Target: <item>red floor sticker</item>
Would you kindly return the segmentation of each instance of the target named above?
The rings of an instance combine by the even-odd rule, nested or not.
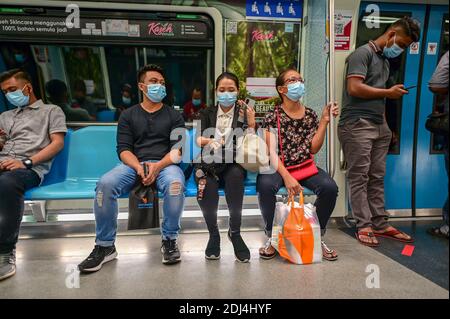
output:
[[[409,257],[412,256],[413,252],[414,252],[415,246],[409,245],[405,245],[403,251],[402,250],[402,255],[409,256]]]

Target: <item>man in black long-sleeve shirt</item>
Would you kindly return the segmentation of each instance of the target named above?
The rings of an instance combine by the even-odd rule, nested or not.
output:
[[[180,113],[161,102],[165,96],[165,81],[162,69],[154,65],[147,65],[140,70],[138,75],[139,87],[143,94],[145,101],[124,111],[119,120],[117,138],[117,153],[123,163],[104,175],[97,184],[94,211],[96,218],[96,245],[91,255],[78,266],[81,272],[91,272],[98,271],[103,264],[114,259],[118,255],[114,245],[116,236],[118,211],[117,198],[129,192],[135,183],[138,175],[141,179],[144,185],[156,184],[158,191],[164,195],[164,219],[162,225],[162,251],[164,264],[178,263],[181,259],[177,243],[177,239],[180,228],[180,220],[184,205],[184,173],[177,164],[181,158],[181,152],[177,146],[179,141],[171,141],[171,134],[174,130],[184,128],[184,121]],[[142,163],[148,168],[145,176]]]

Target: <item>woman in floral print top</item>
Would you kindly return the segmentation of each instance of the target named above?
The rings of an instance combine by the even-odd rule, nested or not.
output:
[[[261,126],[266,129],[266,135],[272,164],[277,171],[272,174],[259,174],[257,181],[257,187],[259,203],[262,215],[265,222],[265,232],[269,239],[266,244],[259,252],[261,258],[268,259],[275,257],[276,252],[270,242],[276,201],[276,195],[280,188],[285,187],[290,195],[297,195],[303,190],[302,185],[313,191],[317,198],[315,205],[322,231],[324,236],[327,223],[334,209],[338,192],[338,187],[332,178],[322,169],[318,167],[319,173],[298,182],[288,171],[286,167],[297,165],[309,159],[320,150],[323,144],[331,115],[336,117],[339,113],[339,109],[336,103],[331,103],[325,106],[320,119],[315,111],[304,106],[301,101],[305,91],[304,80],[296,70],[288,69],[280,74],[276,81],[277,90],[282,100],[282,104],[273,111],[267,114]],[[331,260],[337,260],[337,253],[322,242],[322,250],[324,259]],[[282,147],[278,147],[278,114],[280,119],[280,127]]]
[[[277,106],[280,118],[280,128],[282,139],[282,145],[284,156],[284,163],[285,167],[297,165],[311,158],[311,144],[319,126],[319,120],[315,111],[306,107],[303,119],[293,119],[285,112],[282,106]],[[277,131],[277,112],[274,110],[266,115],[265,119],[262,125],[263,128],[272,129]],[[278,154],[281,159],[281,153],[280,149]]]

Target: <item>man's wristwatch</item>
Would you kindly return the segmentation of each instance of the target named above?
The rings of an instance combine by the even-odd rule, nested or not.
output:
[[[33,163],[31,159],[29,158],[23,160],[22,161],[24,165],[27,169],[31,169],[33,167]]]

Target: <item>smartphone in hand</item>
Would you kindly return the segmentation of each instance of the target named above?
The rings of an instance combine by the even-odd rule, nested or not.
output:
[[[148,171],[148,167],[145,162],[144,164],[143,162],[144,176],[147,177],[149,172]]]
[[[256,101],[252,99],[248,98],[245,99],[245,104],[244,108],[247,107],[253,108],[254,110],[256,102]]]

